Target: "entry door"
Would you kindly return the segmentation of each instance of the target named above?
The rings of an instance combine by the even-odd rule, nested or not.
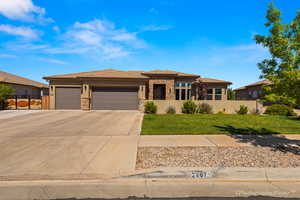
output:
[[[96,87],[98,88],[93,88],[92,93],[92,109],[95,110],[138,110],[138,89],[136,88],[106,88]]]

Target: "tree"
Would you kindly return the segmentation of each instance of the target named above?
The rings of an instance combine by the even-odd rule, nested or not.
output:
[[[7,98],[8,97],[11,95],[12,95],[13,91],[12,87],[9,86],[4,84],[0,84],[0,108],[3,108],[4,104],[4,102]]]
[[[227,93],[227,99],[230,100],[235,100],[236,98],[234,90],[232,88],[228,88]]]
[[[255,37],[256,43],[260,44],[269,50],[271,57],[260,62],[258,66],[262,73],[261,78],[269,80],[274,84],[268,86],[264,86],[264,90],[263,97],[264,101],[273,102],[280,102],[292,106],[300,106],[300,72],[299,68],[300,62],[300,11],[298,11],[295,18],[288,24],[283,24],[281,18],[281,11],[278,9],[271,3],[268,8],[266,17],[268,22],[264,25],[269,29],[269,33],[267,36],[257,35]]]
[[[195,100],[201,100],[205,99],[206,95],[207,97],[208,84],[201,81],[198,81],[194,83],[192,89],[192,93],[196,95],[194,96],[198,96],[198,99]]]

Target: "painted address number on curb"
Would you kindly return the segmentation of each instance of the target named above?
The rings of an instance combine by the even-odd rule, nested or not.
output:
[[[195,171],[191,172],[192,174],[191,173],[192,178],[199,179],[209,178],[209,172],[201,171]]]

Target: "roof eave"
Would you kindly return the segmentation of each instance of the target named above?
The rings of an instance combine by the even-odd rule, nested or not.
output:
[[[150,78],[146,77],[76,77],[79,79],[139,79],[137,80],[143,79],[147,80]]]
[[[37,88],[48,88],[49,86],[48,85],[42,86],[35,85],[31,84],[24,84],[13,82],[0,81],[0,83],[7,84],[12,84],[16,85],[29,86]]]
[[[150,78],[144,77],[43,77],[43,79],[48,80],[59,80],[68,79],[72,80],[77,79],[81,80],[84,79],[142,79],[147,80]]]

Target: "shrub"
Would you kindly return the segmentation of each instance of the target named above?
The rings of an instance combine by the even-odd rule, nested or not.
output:
[[[175,107],[171,106],[169,107],[168,108],[166,112],[168,114],[176,114],[176,110]]]
[[[290,116],[296,116],[296,114],[291,107],[281,104],[276,104],[272,105],[268,107],[267,108],[265,112],[265,114],[273,115]]]
[[[182,109],[182,113],[189,114],[195,114],[197,111],[197,106],[192,100],[188,100],[184,102],[183,105]]]
[[[149,101],[145,103],[144,108],[144,112],[148,114],[156,114],[157,110],[157,106],[155,105],[153,101]]]
[[[240,108],[237,112],[237,114],[244,115],[248,113],[248,107],[243,105],[240,105]]]
[[[212,114],[213,112],[212,113],[212,108],[209,104],[205,103],[200,103],[202,104],[199,104],[197,109],[197,113],[206,114]]]

